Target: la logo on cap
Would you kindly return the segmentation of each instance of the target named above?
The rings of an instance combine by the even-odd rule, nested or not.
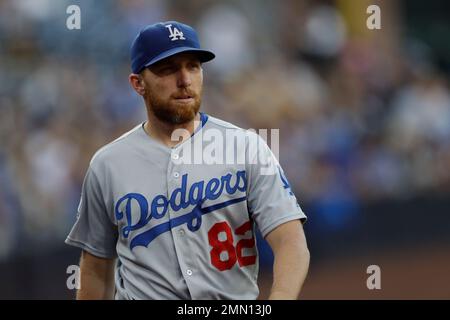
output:
[[[183,32],[180,31],[175,27],[172,28],[172,24],[167,24],[169,25],[165,25],[166,29],[167,27],[170,33],[169,38],[170,36],[171,41],[180,40],[185,40],[183,33]]]

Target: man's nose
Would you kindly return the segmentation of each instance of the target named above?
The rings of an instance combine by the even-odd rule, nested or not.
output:
[[[191,85],[191,76],[189,72],[186,68],[180,68],[180,70],[178,72],[178,76],[177,83],[178,87],[187,87]]]

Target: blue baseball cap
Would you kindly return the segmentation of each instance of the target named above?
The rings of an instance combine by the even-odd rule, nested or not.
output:
[[[215,54],[207,50],[201,49],[196,31],[191,27],[185,24],[175,21],[167,21],[149,25],[142,29],[134,40],[131,47],[131,66],[132,72],[136,74],[140,72],[145,68],[163,59],[182,52],[193,52],[197,54],[201,62],[206,62],[215,58]]]

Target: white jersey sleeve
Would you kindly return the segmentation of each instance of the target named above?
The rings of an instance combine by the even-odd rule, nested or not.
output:
[[[76,246],[96,256],[104,258],[112,258],[116,257],[117,227],[113,222],[107,212],[105,202],[101,191],[101,187],[93,168],[89,167],[83,183],[80,202],[78,207],[77,220],[72,229],[65,242],[68,244]]]
[[[256,134],[250,132],[248,135],[247,158],[248,186],[248,202],[249,212],[264,237],[279,225],[292,220],[301,219],[303,223],[307,220],[306,216],[302,210],[278,161],[264,140]]]

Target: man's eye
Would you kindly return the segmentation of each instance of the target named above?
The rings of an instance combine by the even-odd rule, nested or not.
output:
[[[164,67],[160,69],[160,72],[163,73],[169,73],[174,69],[171,67]]]
[[[158,68],[157,68],[155,72],[159,73],[160,74],[167,74],[171,73],[175,71],[175,68],[173,66],[167,65],[166,66],[162,66]]]
[[[195,69],[193,70],[198,69],[200,68],[200,65],[196,64],[191,64],[189,67],[191,69]]]

